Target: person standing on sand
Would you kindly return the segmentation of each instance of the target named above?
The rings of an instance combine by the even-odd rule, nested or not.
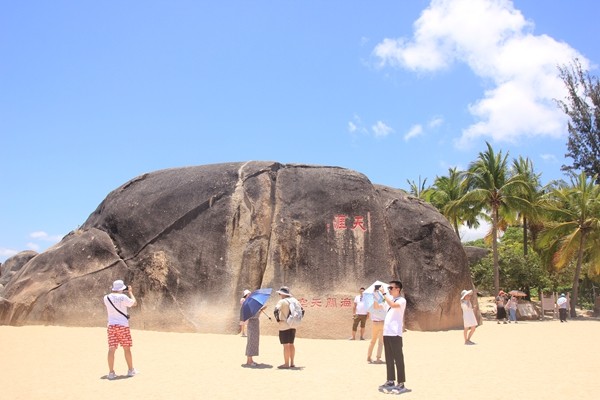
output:
[[[294,368],[295,347],[294,343],[295,339],[296,329],[289,326],[287,322],[287,319],[290,314],[289,298],[293,297],[288,287],[284,286],[276,292],[280,295],[280,299],[276,305],[274,311],[275,318],[278,322],[279,332],[279,338],[280,342],[283,346],[284,358],[284,363],[276,368],[285,369]]]
[[[240,327],[240,331],[241,337],[246,337],[247,335],[247,321],[242,321],[241,318],[241,306],[240,308],[240,321],[239,323]],[[243,296],[240,300],[240,305],[242,305],[245,301],[247,297],[251,292],[247,289],[243,291]]]
[[[495,300],[496,302],[497,312],[496,316],[497,320],[498,325],[502,320],[504,324],[507,324],[507,315],[505,306],[506,300],[506,293],[502,290],[500,290]]]
[[[518,323],[516,313],[517,312],[518,300],[517,296],[512,295],[507,304],[506,307],[508,309],[509,315],[509,323],[512,322]]]
[[[266,307],[267,306],[263,306],[258,312],[247,320],[247,344],[245,353],[247,357],[247,361],[245,366],[250,367],[256,367],[259,365],[252,358],[259,355],[260,327],[260,322],[259,318],[262,311],[263,312]]]
[[[475,343],[470,340],[475,331],[478,324],[474,313],[473,306],[471,302],[471,297],[474,290],[463,290],[461,293],[461,306],[463,314],[464,332],[464,337],[465,345],[474,345]]]
[[[108,351],[108,359],[109,373],[107,377],[110,380],[116,379],[117,376],[114,370],[114,358],[116,350],[120,344],[123,348],[128,369],[127,376],[132,377],[138,373],[133,366],[132,355],[131,351],[132,341],[129,325],[129,318],[127,309],[136,305],[137,303],[131,287],[126,286],[122,280],[117,280],[113,282],[111,293],[104,296],[104,302],[108,316],[108,324],[107,329],[109,350]],[[129,295],[125,294],[124,291],[128,291]]]
[[[380,302],[383,303],[384,301],[382,294],[378,291],[378,287],[373,294],[374,297],[373,308],[369,313],[372,325],[372,335],[368,350],[367,362],[379,364],[384,363],[381,359],[383,348],[383,333],[384,321],[386,314],[384,307]],[[375,363],[372,359],[372,352],[377,341],[378,345]]]
[[[381,294],[382,294],[385,302],[386,315],[384,321],[383,333],[387,380],[383,385],[379,386],[380,392],[400,394],[411,391],[405,387],[405,369],[403,353],[403,338],[402,340],[404,316],[406,305],[406,299],[401,296],[402,284],[400,281],[394,280],[389,283],[388,294],[384,293],[383,287],[378,288]],[[393,382],[397,377],[397,385]]]
[[[559,314],[560,322],[567,322],[567,309],[568,301],[564,293],[563,294],[562,292],[557,301],[557,305],[559,310]]]
[[[366,288],[362,287],[359,290],[359,295],[355,296],[353,303],[353,316],[352,335],[349,340],[355,340],[358,327],[360,322],[360,340],[364,340],[364,333],[368,312],[363,294]]]

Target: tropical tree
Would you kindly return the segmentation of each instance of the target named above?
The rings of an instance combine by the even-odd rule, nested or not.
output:
[[[541,219],[539,203],[544,192],[541,186],[540,181],[541,174],[536,174],[531,159],[520,156],[513,160],[511,171],[513,175],[519,175],[529,185],[529,191],[520,194],[525,196],[528,203],[524,208],[517,208],[517,217],[522,221],[523,233],[523,255],[528,256],[528,242],[529,244],[528,234],[531,230],[534,242],[541,226],[539,223]]]
[[[430,202],[445,216],[452,225],[458,237],[460,238],[459,227],[464,223],[471,228],[480,226],[473,208],[463,203],[461,207],[457,205],[459,200],[464,196],[466,188],[464,174],[455,167],[448,169],[448,176],[436,177],[433,185],[429,190],[430,192],[428,197]]]
[[[465,194],[458,203],[468,205],[476,210],[483,210],[489,214],[491,219],[491,236],[494,270],[494,286],[497,294],[500,288],[498,254],[498,233],[502,226],[503,217],[508,215],[516,209],[524,209],[529,205],[525,195],[529,190],[528,184],[519,174],[510,176],[508,172],[507,159],[509,154],[503,155],[501,151],[496,154],[490,144],[486,142],[487,151],[479,153],[478,159],[470,164],[466,174],[466,190]]]
[[[600,83],[597,77],[590,76],[588,72],[584,71],[579,60],[575,59],[570,65],[559,67],[560,77],[566,86],[568,94],[565,101],[556,101],[569,118],[568,126],[569,136],[567,144],[568,152],[565,156],[573,158],[573,166],[562,165],[562,169],[568,171],[584,171],[590,176],[600,176]]]
[[[409,184],[409,193],[414,196],[420,199],[424,199],[428,188],[425,186],[427,181],[426,177],[422,182],[421,180],[421,176],[419,176],[418,181],[418,185],[415,181],[411,181],[407,179],[407,183]]]
[[[580,275],[583,263],[587,261],[598,268],[600,264],[600,185],[596,184],[599,176],[588,177],[584,171],[577,176],[572,178],[572,186],[565,188],[556,189],[549,193],[546,200],[545,207],[552,217],[552,221],[548,223],[547,227],[540,236],[540,245],[547,249],[552,256],[552,263],[557,269],[561,269],[573,262],[576,263],[573,283],[570,316],[576,317],[575,308],[578,300]]]

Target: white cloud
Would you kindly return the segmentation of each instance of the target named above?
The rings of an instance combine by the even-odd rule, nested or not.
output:
[[[383,122],[381,121],[377,121],[375,125],[372,126],[372,130],[375,136],[378,137],[384,137],[394,132],[394,130]]]
[[[509,0],[433,0],[414,24],[414,35],[412,39],[385,39],[376,46],[373,53],[378,58],[380,66],[392,66],[417,71],[435,71],[446,68],[456,62],[467,64],[472,72],[491,87],[483,93],[483,97],[470,105],[469,109],[476,122],[464,130],[456,145],[460,147],[468,147],[472,140],[481,137],[490,137],[497,141],[513,142],[524,136],[560,137],[564,135],[566,117],[552,99],[565,98],[566,92],[563,84],[558,76],[557,65],[567,64],[577,57],[584,68],[588,68],[589,62],[573,48],[546,35],[532,35],[533,26]]]
[[[555,155],[551,154],[543,154],[540,156],[544,161],[555,162],[557,161],[557,157]]]
[[[62,236],[58,235],[50,235],[43,231],[36,231],[29,234],[30,238],[42,241],[55,243],[59,242],[62,238]]]
[[[355,125],[351,120],[349,123],[348,121],[348,131],[352,133],[354,133],[357,129],[356,123]]]
[[[433,117],[428,123],[428,127],[431,128],[436,128],[442,125],[444,121],[443,118],[439,117]]]
[[[412,126],[408,132],[404,135],[404,140],[407,141],[415,137],[419,136],[423,134],[423,127],[419,124],[417,124]]]
[[[468,242],[483,238],[489,232],[491,228],[491,224],[484,220],[479,220],[480,226],[477,228],[469,228],[464,224],[459,227],[459,234],[462,242]]]
[[[26,245],[27,248],[34,251],[39,252],[40,248],[40,245],[32,242],[28,242]]]
[[[1,248],[0,249],[0,260],[5,260],[17,254],[19,251],[13,249]]]

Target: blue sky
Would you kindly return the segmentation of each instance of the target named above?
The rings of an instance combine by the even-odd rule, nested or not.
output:
[[[22,250],[42,251],[82,224],[109,192],[138,175],[158,169],[236,161],[258,160],[340,166],[362,172],[375,183],[407,189],[407,180],[427,179],[428,184],[455,166],[463,169],[485,149],[485,141],[512,157],[529,157],[545,182],[564,177],[559,168],[566,163],[566,118],[553,101],[566,95],[555,68],[578,57],[586,69],[597,76],[600,3],[595,0],[504,0],[362,1],[347,0],[261,1],[84,1],[4,1],[0,14],[0,181],[0,262]]]

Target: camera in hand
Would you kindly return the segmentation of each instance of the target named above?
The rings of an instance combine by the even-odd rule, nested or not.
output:
[[[374,290],[379,290],[381,286],[382,285],[375,285],[374,288]]]
[[[124,289],[122,290],[125,292],[129,290],[129,286],[126,285]]]
[[[279,313],[279,309],[275,309],[274,311],[274,315],[277,322],[281,321],[280,320]]]

